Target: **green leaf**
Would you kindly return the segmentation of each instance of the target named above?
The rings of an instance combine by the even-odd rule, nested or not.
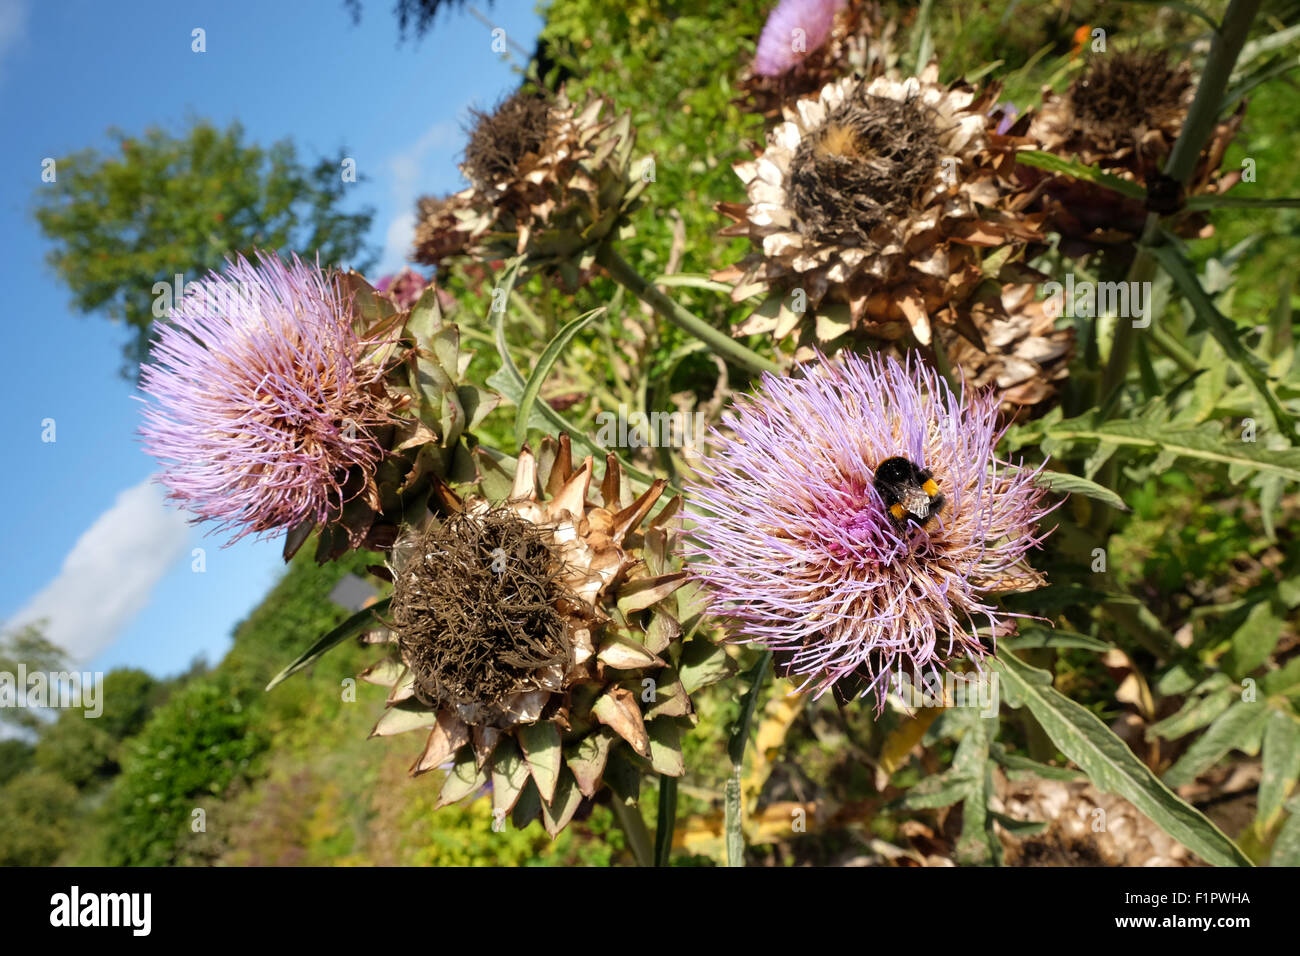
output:
[[[728,294],[732,291],[733,285],[713,280],[707,275],[703,274],[674,273],[670,275],[662,275],[654,278],[650,284],[662,287],[687,287]]]
[[[751,726],[759,695],[767,677],[772,658],[772,651],[763,651],[755,665],[741,678],[749,681],[749,688],[742,702],[740,716],[732,731],[728,744],[728,753],[733,765],[738,768],[743,764],[744,754],[748,744]]]
[[[553,838],[568,824],[581,804],[583,797],[571,772],[563,771],[557,784],[554,798],[551,802],[542,804],[542,816],[543,824],[549,835]]]
[[[1258,796],[1257,818],[1261,831],[1267,831],[1275,823],[1284,803],[1300,776],[1300,724],[1295,715],[1280,709],[1271,709],[1263,735],[1262,771]]]
[[[501,396],[472,384],[464,384],[457,387],[456,393],[465,414],[465,430],[475,429],[497,406],[501,400]]]
[[[1016,153],[1016,161],[1034,167],[1056,173],[1060,173],[1107,188],[1130,198],[1145,199],[1147,190],[1141,185],[1106,172],[1096,167],[1065,159],[1055,154],[1043,151],[1027,151],[1023,150]]]
[[[528,766],[516,744],[507,737],[499,743],[493,755],[491,763],[492,799],[494,813],[503,814],[511,811],[519,799],[526,784],[531,780]]]
[[[1193,782],[1197,776],[1215,764],[1232,749],[1247,750],[1252,736],[1262,731],[1269,714],[1269,708],[1260,703],[1238,701],[1212,722],[1208,728],[1164,775],[1165,782],[1173,788]]]
[[[1057,767],[1037,761],[1021,755],[1008,752],[1001,744],[994,742],[990,748],[990,756],[1008,771],[1008,777],[1014,780],[1029,773],[1045,779],[1069,782],[1083,779],[1083,774],[1079,771],[1069,768]]]
[[[1174,664],[1156,682],[1155,687],[1161,695],[1168,696],[1185,694],[1195,686],[1196,679],[1183,664]]]
[[[685,768],[681,748],[681,728],[676,718],[664,717],[647,723],[647,730],[650,740],[650,761],[652,766],[659,774],[671,777],[679,777],[684,774]]]
[[[412,336],[419,347],[428,349],[433,336],[443,325],[436,284],[429,284],[412,307],[406,323],[406,331]]]
[[[564,326],[548,344],[539,357],[525,385],[518,403],[515,426],[516,443],[522,447],[526,441],[529,417],[545,380],[554,365],[575,335],[584,328],[596,317],[604,314],[604,306],[592,310],[572,320]]]
[[[734,672],[735,667],[723,645],[701,638],[689,642],[684,645],[679,665],[679,675],[687,693],[693,694],[699,689],[725,679]]]
[[[1103,653],[1109,651],[1112,647],[1111,643],[1086,635],[1069,631],[1056,631],[1034,625],[1021,625],[1018,634],[1000,639],[998,643],[999,648],[1014,650],[1045,648],[1078,648]]]
[[[1271,388],[1263,362],[1245,348],[1235,325],[1219,311],[1211,298],[1201,286],[1194,269],[1182,253],[1174,245],[1166,243],[1142,247],[1160,263],[1201,320],[1205,322],[1212,335],[1241,374],[1263,401],[1276,427],[1289,440],[1296,435],[1294,419],[1281,405]]]
[[[946,773],[926,778],[910,789],[899,802],[900,807],[906,809],[935,809],[951,806],[965,799],[977,789],[971,777]]]
[[[1096,441],[1169,452],[1184,457],[1282,475],[1290,481],[1300,481],[1300,449],[1271,449],[1254,442],[1227,442],[1217,427],[1209,423],[1197,426],[1136,420],[1095,421],[1091,415],[1047,425],[1046,434],[1055,441]]]
[[[337,627],[322,637],[272,679],[265,688],[268,692],[290,676],[307,667],[331,648],[345,641],[382,626],[376,615],[386,613],[391,602],[391,598],[385,598],[373,605],[354,614]]]
[[[1295,25],[1274,32],[1265,36],[1249,41],[1243,45],[1234,65],[1234,76],[1240,72],[1255,59],[1264,54],[1277,49],[1282,49],[1300,39],[1300,25]]]
[[[574,775],[580,790],[585,797],[594,795],[604,774],[615,735],[609,728],[603,728],[585,737],[566,754],[566,762]]]
[[[1024,821],[1009,817],[1003,814],[991,811],[989,815],[990,819],[997,822],[1013,836],[1019,839],[1023,839],[1040,835],[1048,829],[1049,825],[1047,821]]]
[[[1172,837],[1213,865],[1251,866],[1249,858],[1205,816],[1182,800],[1153,774],[1138,757],[1095,714],[1051,688],[1032,679],[1032,668],[1011,654],[994,659],[994,666],[1015,689],[1017,694],[1061,752],[1084,771],[1095,786],[1125,798]]]
[[[521,393],[525,383],[523,378],[516,369],[510,357],[504,331],[505,309],[497,310],[494,307],[498,298],[494,295],[491,299],[489,323],[492,327],[498,352],[503,362],[500,372],[515,385]],[[524,261],[522,257],[515,257],[507,263],[500,286],[504,290],[503,303],[508,301]]]
[[[396,735],[419,729],[433,727],[438,720],[438,712],[416,701],[411,700],[399,703],[385,710],[369,735],[371,737]]]
[[[486,379],[486,384],[511,403],[518,405],[522,402],[526,383],[514,364],[508,350],[504,335],[504,312],[493,312],[491,320],[502,367]],[[569,434],[573,444],[602,460],[609,450],[599,445],[552,408],[545,402],[534,402],[529,417],[528,427],[544,430],[547,426]],[[629,477],[637,479],[646,487],[655,480],[653,476],[630,464],[621,456],[616,455],[622,469]],[[681,491],[670,483],[668,487],[675,492]]]
[[[445,778],[436,803],[435,809],[455,802],[476,792],[487,784],[488,768],[478,769],[471,745],[462,748],[461,755]]]
[[[1174,740],[1209,724],[1220,716],[1240,696],[1234,688],[1226,688],[1205,696],[1192,699],[1186,702],[1178,712],[1148,727],[1146,731],[1146,738],[1150,740],[1158,737],[1168,740]]]
[[[625,754],[628,748],[616,747],[611,750],[604,774],[604,780],[616,799],[622,802],[624,806],[635,807],[639,802],[640,791],[642,780],[642,770]]]
[[[562,764],[561,736],[558,727],[552,721],[543,721],[521,727],[518,735],[525,760],[537,785],[541,799],[548,803],[553,800]]]
[[[511,822],[514,829],[522,830],[538,818],[543,804],[535,780],[530,778],[525,784],[511,813]]]
[[[962,829],[955,848],[955,855],[960,862],[969,865],[1003,865],[1004,849],[994,827],[994,820],[989,811],[989,804],[995,793],[993,771],[996,765],[992,760],[986,760],[981,772],[975,776],[973,790],[963,803]],[[984,736],[991,731],[987,729],[982,733],[978,730],[973,732],[980,736]],[[987,754],[987,737],[982,750]]]
[[[1300,867],[1300,806],[1294,806],[1298,802],[1294,801],[1287,806],[1290,814],[1274,842],[1269,864],[1274,867]]]
[[[1035,484],[1056,493],[1075,494],[1094,499],[1126,512],[1131,510],[1117,493],[1112,490],[1083,477],[1068,473],[1044,470],[1035,478]]]
[[[1280,610],[1271,599],[1266,598],[1254,604],[1245,620],[1234,633],[1231,639],[1231,647],[1222,662],[1223,669],[1233,677],[1240,679],[1259,666],[1273,650],[1282,634],[1284,620]]]
[[[1300,657],[1294,657],[1282,667],[1264,675],[1261,680],[1261,687],[1266,695],[1279,695],[1287,697],[1300,695]]]

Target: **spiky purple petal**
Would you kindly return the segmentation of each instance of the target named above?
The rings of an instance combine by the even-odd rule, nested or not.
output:
[[[142,374],[141,390],[153,401],[145,406],[141,431],[147,452],[165,463],[160,479],[173,499],[202,519],[218,523],[215,531],[233,533],[232,542],[252,532],[267,534],[308,521],[323,522],[342,507],[349,470],[358,467],[363,476],[371,475],[382,452],[371,431],[387,417],[375,403],[372,387],[382,374],[377,367],[359,361],[365,346],[352,327],[351,310],[335,281],[318,267],[261,254],[255,266],[241,256],[228,263],[228,268],[188,287],[180,302],[170,310]]]
[[[761,76],[780,76],[792,69],[803,57],[817,49],[829,39],[837,11],[843,6],[844,0],[782,0],[768,17],[758,42],[754,67],[755,73]]]
[[[1034,471],[996,459],[998,401],[991,393],[969,394],[963,402],[934,371],[918,363],[849,354],[833,360],[819,356],[790,377],[765,374],[756,395],[737,400],[700,464],[700,481],[689,488],[698,514],[690,545],[693,574],[705,585],[715,612],[735,622],[738,639],[773,648],[790,671],[820,694],[850,675],[866,679],[881,703],[891,675],[903,667],[917,675],[943,668],[956,656],[978,659],[987,652],[976,633],[1005,634],[1011,622],[986,596],[1029,574],[1025,553],[1038,545],[1037,522],[1046,513]],[[948,503],[925,528],[895,523],[874,486],[875,469],[884,459],[901,455],[931,471]]]

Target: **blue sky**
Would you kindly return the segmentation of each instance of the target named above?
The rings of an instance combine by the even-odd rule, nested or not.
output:
[[[169,506],[150,478],[157,468],[138,445],[139,404],[117,370],[126,333],[101,316],[80,316],[69,307],[70,296],[44,261],[48,248],[30,213],[41,188],[41,161],[87,147],[104,148],[109,126],[135,133],[154,123],[179,133],[192,117],[244,124],[247,141],[265,144],[291,137],[305,162],[346,145],[365,181],[350,187],[349,209],[371,204],[377,211],[368,242],[383,253],[375,276],[403,265],[417,196],[457,189],[467,107],[488,107],[519,82],[508,61],[491,49],[491,29],[466,10],[445,12],[424,40],[400,43],[391,0],[365,0],[358,26],[340,1],[305,2],[136,0],[130,3],[0,0],[0,124],[7,147],[0,151],[0,243],[9,365],[0,381],[0,409],[8,442],[0,486],[5,515],[0,617],[8,625],[40,615],[51,618],[51,635],[92,671],[131,664],[161,675],[183,670],[198,653],[218,661],[229,645],[229,633],[274,582],[282,566],[279,541],[223,547]],[[499,0],[481,11],[523,49],[532,50],[542,22],[531,1]],[[206,30],[206,53],[191,52],[191,30]],[[203,548],[205,571],[194,571],[194,548]]]

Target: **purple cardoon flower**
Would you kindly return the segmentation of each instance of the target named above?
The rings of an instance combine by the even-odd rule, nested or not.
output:
[[[830,37],[836,13],[843,6],[844,0],[782,0],[769,16],[758,41],[754,69],[757,75],[774,77],[785,74],[807,55],[820,47]]]
[[[399,309],[406,310],[411,308],[420,297],[429,283],[425,277],[409,268],[403,268],[400,272],[383,276],[375,284],[375,290],[388,297]]]
[[[993,393],[969,393],[960,399],[937,373],[917,362],[848,354],[832,360],[820,355],[789,378],[765,374],[757,394],[737,400],[700,463],[700,480],[689,487],[698,513],[691,539],[692,574],[707,587],[713,611],[735,623],[738,640],[770,647],[790,674],[801,675],[819,696],[838,682],[842,693],[856,685],[862,697],[874,692],[878,708],[902,671],[911,679],[937,673],[959,656],[978,661],[988,652],[976,630],[993,637],[1012,631],[1012,616],[987,601],[989,593],[1038,587],[1044,580],[1025,563],[1026,552],[1041,542],[1036,523],[1047,513],[1033,470],[996,459],[998,399]],[[902,503],[919,508],[922,523],[906,511],[890,491],[877,490],[877,469],[890,458],[905,458],[917,468],[919,485],[935,483]]]
[[[145,407],[142,434],[147,452],[165,463],[160,480],[169,490],[169,496],[203,520],[216,521],[220,532],[234,532],[231,543],[250,533],[269,533],[308,521],[324,522],[339,511],[345,499],[369,484],[382,451],[372,431],[388,419],[379,366],[361,360],[369,345],[354,332],[351,307],[332,276],[295,258],[287,265],[274,255],[260,254],[256,266],[242,257],[229,261],[224,275],[215,273],[188,287],[153,344],[150,364],[143,366],[141,390],[154,401]]]

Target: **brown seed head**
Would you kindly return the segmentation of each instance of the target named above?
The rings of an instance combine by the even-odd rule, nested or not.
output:
[[[413,672],[415,697],[428,706],[452,706],[470,723],[491,721],[509,696],[559,679],[572,663],[572,652],[560,606],[571,599],[561,579],[564,570],[546,530],[505,509],[478,515],[460,513],[424,531],[414,543],[408,563],[396,574],[392,613],[402,657]]]
[[[464,170],[471,181],[479,188],[487,188],[497,182],[515,178],[525,157],[540,152],[545,143],[551,128],[550,109],[546,99],[521,89],[506,99],[491,113],[471,110],[474,122],[465,154]]]
[[[936,174],[941,150],[933,111],[916,99],[900,100],[865,94],[865,84],[858,87],[858,93],[831,114],[815,135],[802,141],[792,163],[791,200],[801,234],[826,242],[865,240],[881,222],[904,213]]]

